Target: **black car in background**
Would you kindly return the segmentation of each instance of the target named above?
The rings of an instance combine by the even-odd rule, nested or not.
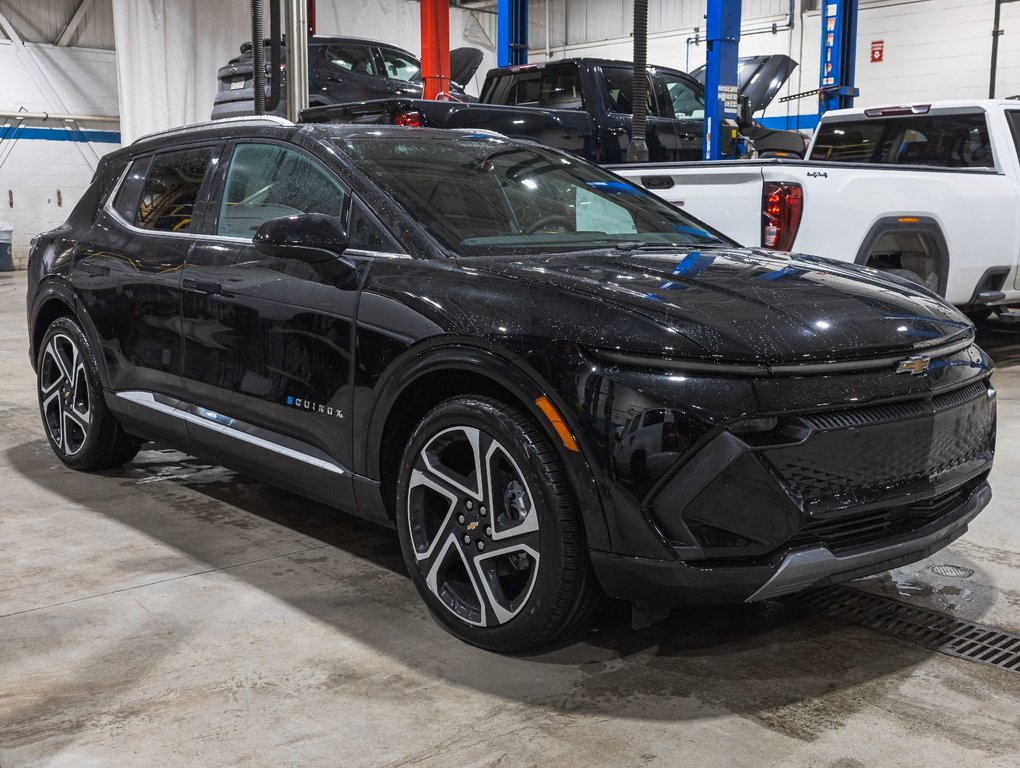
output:
[[[580,626],[606,594],[642,606],[764,599],[880,571],[925,557],[961,535],[987,502],[996,428],[990,360],[974,343],[974,328],[958,311],[921,287],[873,270],[819,259],[743,249],[643,190],[570,155],[488,132],[291,124],[276,118],[216,122],[145,138],[104,157],[90,188],[64,225],[35,239],[29,263],[28,321],[41,412],[50,446],[65,465],[87,471],[129,462],[145,440],[157,440],[396,529],[411,577],[431,611],[457,637],[487,648],[509,652],[546,643]]]
[[[424,100],[407,96],[355,103],[311,108],[301,115],[304,122],[336,122],[377,123],[437,128],[488,129],[515,138],[530,139],[600,164],[626,163],[632,128],[633,63],[593,58],[571,58],[488,70],[478,103]],[[646,137],[650,162],[695,161],[703,159],[705,110],[704,85],[694,76],[662,66],[648,66]],[[770,130],[753,121],[752,114],[766,109],[798,64],[785,54],[740,58],[738,70],[740,94],[747,102],[739,123],[739,133],[758,156],[803,158],[807,145],[806,137],[797,131]],[[729,154],[732,139],[727,136],[724,146]]]
[[[309,105],[317,106],[354,101],[399,97],[421,98],[420,60],[406,50],[385,43],[355,38],[328,36],[311,36],[309,40]],[[217,71],[218,87],[211,119],[254,114],[254,86],[251,42],[241,45],[241,53]],[[473,101],[464,91],[463,86],[470,81],[482,60],[481,50],[467,47],[451,50],[452,95],[462,100]],[[267,101],[269,96],[269,42],[265,41],[266,87]],[[282,116],[286,115],[286,97],[284,89],[280,103],[272,113]],[[286,77],[286,43],[282,47],[283,70]]]

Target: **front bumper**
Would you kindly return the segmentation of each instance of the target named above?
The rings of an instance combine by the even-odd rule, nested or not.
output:
[[[594,550],[590,556],[603,586],[610,596],[645,603],[672,605],[684,603],[729,603],[762,600],[877,573],[928,557],[965,533],[969,523],[991,500],[991,489],[986,480],[969,485],[958,503],[936,520],[920,529],[874,545],[868,545],[834,553],[823,545],[799,547],[767,560],[745,564],[671,561],[618,555]]]

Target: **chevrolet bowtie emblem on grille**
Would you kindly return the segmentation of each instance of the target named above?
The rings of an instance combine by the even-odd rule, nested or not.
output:
[[[913,356],[899,362],[895,372],[898,374],[909,373],[912,375],[919,375],[928,371],[931,362],[931,358],[923,355]]]

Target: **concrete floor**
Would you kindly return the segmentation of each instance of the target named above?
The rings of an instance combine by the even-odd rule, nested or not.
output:
[[[749,766],[900,767],[1020,765],[1020,676],[957,659],[777,604],[684,610],[646,631],[630,631],[624,613],[611,613],[577,642],[528,658],[504,658],[474,649],[448,636],[431,620],[404,572],[395,537],[316,505],[167,449],[144,450],[128,467],[97,476],[71,472],[58,463],[43,438],[26,351],[23,274],[0,273],[0,766],[501,766]],[[862,587],[1014,631],[1020,631],[1020,478],[1020,330],[989,326],[981,338],[1003,365],[994,376],[999,394],[999,449],[993,483],[996,498],[963,538],[927,561],[858,583]],[[928,568],[936,563],[957,564],[975,572],[967,579],[937,578]]]

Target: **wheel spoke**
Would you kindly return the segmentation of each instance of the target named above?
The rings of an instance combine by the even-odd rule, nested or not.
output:
[[[443,483],[444,478],[439,478],[414,469],[409,483],[408,496],[409,527],[412,533],[412,541],[417,561],[430,560],[435,553],[437,545],[443,538],[444,534],[448,536],[452,528],[455,509],[459,500],[457,495]],[[412,494],[419,488],[425,488],[435,492],[445,499],[447,504],[446,511],[434,534],[429,536],[423,525],[416,524],[414,499]]]
[[[540,528],[533,495],[517,463],[498,442],[493,441],[486,454],[485,461],[487,480],[487,495],[492,513],[492,538],[498,540],[521,534],[537,532]],[[505,483],[505,487],[499,487]]]
[[[70,409],[78,420],[82,422],[86,430],[91,421],[91,403],[89,399],[87,376],[84,365],[80,361],[74,372],[74,377],[71,389],[72,395],[70,405]]]
[[[473,565],[483,589],[493,623],[502,624],[513,618],[526,604],[534,585],[540,561],[538,531],[514,538],[513,542],[500,542],[493,544],[495,548],[474,554]]]
[[[478,429],[471,427],[454,427],[437,433],[422,449],[416,467],[421,470],[440,477],[459,491],[481,502],[484,485],[482,478],[481,445],[483,436]]]
[[[48,394],[67,380],[64,374],[63,364],[58,355],[55,348],[54,342],[51,340],[45,349],[43,371],[40,371],[40,376],[44,376],[51,371],[45,362],[45,358],[51,359],[56,375],[51,382],[47,384],[43,382],[41,387],[43,394]]]

